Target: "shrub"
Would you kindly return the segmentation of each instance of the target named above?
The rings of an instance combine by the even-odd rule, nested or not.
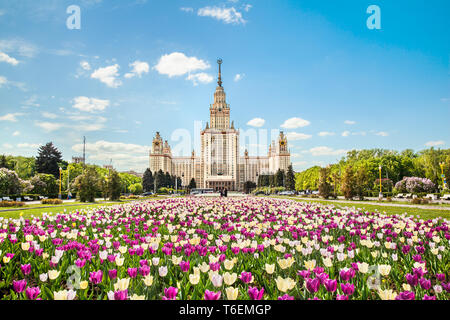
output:
[[[10,201],[1,201],[0,203],[0,207],[21,207],[25,205],[25,203],[24,202]]]
[[[58,205],[63,203],[63,201],[59,199],[44,199],[40,201],[42,202],[40,203],[45,204],[49,204]]]
[[[30,181],[33,187],[33,192],[37,194],[42,194],[40,195],[48,196],[52,194],[57,194],[58,192],[58,186],[57,181],[53,175],[49,174],[42,174],[42,173],[34,176]]]
[[[19,177],[18,176],[16,172],[5,168],[0,168],[0,196],[7,196],[15,194],[19,194],[22,192],[22,188]]]
[[[430,193],[436,190],[436,186],[431,180],[426,178],[412,177],[404,177],[401,181],[397,182],[395,186],[396,191],[402,193],[406,192],[413,193]]]

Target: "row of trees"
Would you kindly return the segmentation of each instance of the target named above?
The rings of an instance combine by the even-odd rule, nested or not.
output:
[[[85,199],[84,191],[95,196],[102,196],[117,200],[117,194],[124,193],[133,193],[137,194],[142,193],[142,179],[136,176],[126,173],[121,173],[94,165],[74,164],[69,164],[62,160],[61,152],[50,142],[45,145],[40,147],[36,158],[17,157],[4,155],[0,156],[0,196],[8,196],[12,195],[17,196],[25,194],[31,194],[55,197],[59,192],[60,176],[60,172],[59,168],[61,168],[61,190],[65,195],[69,192],[76,194],[81,198]],[[84,182],[92,182],[91,186]],[[91,195],[87,198],[92,199]]]
[[[432,148],[415,153],[411,149],[400,152],[379,149],[352,151],[338,163],[324,168],[316,166],[296,174],[296,190],[319,190],[320,195],[329,196],[341,194],[348,198],[355,196],[362,197],[370,192],[379,192],[379,166],[382,166],[382,192],[435,192],[442,188],[442,181],[440,163],[444,163],[444,173],[446,177],[450,177],[450,149],[442,150]]]
[[[196,182],[194,178],[192,178],[188,186],[183,186],[182,178],[174,175],[170,175],[170,173],[160,170],[154,174],[152,172],[148,167],[143,175],[142,184],[144,192],[150,192],[155,190],[159,190],[161,188],[173,188],[177,187],[179,189],[185,188],[192,189],[196,188]]]
[[[260,188],[261,187],[284,187],[288,190],[295,190],[295,175],[291,164],[286,171],[279,169],[275,174],[271,175],[259,175],[257,181],[256,187]]]

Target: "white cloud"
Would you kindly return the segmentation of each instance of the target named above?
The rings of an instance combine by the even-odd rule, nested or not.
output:
[[[316,147],[309,149],[310,153],[314,156],[320,156],[341,155],[347,153],[347,150],[341,149],[339,149],[335,150],[329,147],[323,146],[318,146],[320,147]]]
[[[223,8],[217,7],[211,7],[207,6],[198,10],[197,14],[200,16],[204,16],[211,17],[220,21],[222,21],[227,24],[245,24],[247,21],[242,18],[242,13],[238,11],[233,7],[228,8],[222,7]]]
[[[20,131],[16,131],[11,135],[15,136],[19,136],[20,135]]]
[[[248,12],[252,7],[253,6],[249,4],[245,4],[247,5],[244,5],[243,10],[244,8],[244,11]]]
[[[181,7],[180,10],[186,12],[192,12],[195,10],[191,7]]]
[[[191,80],[195,86],[199,84],[197,83],[201,83],[206,84],[211,82],[214,80],[213,76],[210,75],[206,73],[197,73],[193,74],[189,74],[186,80]]]
[[[38,51],[38,50],[35,46],[20,39],[11,39],[7,40],[0,40],[0,51],[6,52],[9,53],[15,53],[19,55],[24,57],[31,58],[35,56]]]
[[[125,78],[131,78],[137,75],[140,78],[143,73],[148,73],[149,71],[149,64],[146,62],[142,62],[137,60],[129,65],[131,68],[132,66],[132,71],[129,73],[125,74]]]
[[[433,147],[443,145],[445,144],[445,141],[441,140],[437,141],[430,141],[425,144],[425,145],[429,147]]]
[[[0,121],[4,121],[15,122],[19,121],[17,119],[18,116],[22,116],[24,114],[20,113],[10,113],[3,116],[0,116]]]
[[[81,60],[80,65],[82,68],[83,69],[87,71],[91,70],[91,66],[90,66],[89,62],[85,61],[82,61]]]
[[[38,144],[22,143],[21,143],[17,144],[18,149],[19,148],[28,149],[37,149],[41,146]]]
[[[91,78],[100,80],[101,82],[105,83],[108,87],[115,88],[116,88],[122,85],[122,81],[118,79],[119,75],[118,70],[120,68],[118,64],[115,64],[110,66],[102,68],[97,69],[91,74]]]
[[[17,87],[18,88],[22,90],[22,91],[26,91],[26,89],[25,84],[21,82],[11,81],[6,78],[7,77],[1,76],[0,77],[0,88],[4,86],[5,86],[8,88],[11,86]]]
[[[344,137],[347,137],[351,134],[350,131],[344,131],[344,133],[343,131],[341,135]]]
[[[234,81],[237,82],[241,80],[245,75],[246,74],[236,74],[234,78]]]
[[[293,166],[304,166],[308,164],[308,162],[306,161],[299,161],[297,162],[293,162]]]
[[[380,136],[385,137],[389,136],[389,133],[382,131],[375,133],[376,135]]]
[[[20,62],[16,59],[3,52],[0,52],[0,62],[5,62],[10,64],[14,66],[18,65],[19,63]]]
[[[52,132],[60,129],[64,126],[62,123],[48,122],[42,122],[38,121],[34,124],[42,129],[47,132]]]
[[[121,168],[124,170],[130,170],[130,169],[142,172],[148,167],[148,153],[150,149],[150,146],[145,146],[133,144],[129,144],[120,142],[112,142],[102,140],[92,143],[86,143],[86,151],[88,159],[96,161],[102,161],[107,164],[112,158],[114,167]],[[83,152],[83,144],[77,144],[72,146],[72,150],[79,153]]]
[[[356,124],[356,122],[351,120],[345,120],[344,123],[348,125],[352,125]]]
[[[311,138],[313,136],[308,134],[293,132],[287,132],[286,135],[288,140],[292,141],[301,140],[306,140]]]
[[[291,129],[293,129],[308,126],[310,125],[310,121],[295,117],[287,120],[281,125],[282,128]]]
[[[48,112],[42,112],[41,114],[44,118],[51,119],[56,119],[58,116],[56,114]]]
[[[179,76],[183,75],[200,70],[204,70],[210,68],[209,63],[195,57],[188,57],[184,54],[179,52],[175,52],[161,56],[157,64],[153,68],[157,70],[161,74],[166,75],[170,77]]]
[[[329,136],[333,136],[336,134],[333,132],[322,131],[321,133],[320,131],[318,135],[322,137]]]
[[[261,118],[254,118],[247,122],[247,125],[255,127],[261,127],[265,124],[265,120]]]
[[[109,100],[105,100],[93,98],[91,98],[83,96],[80,96],[73,99],[73,108],[83,111],[90,112],[94,112],[103,111],[109,106],[110,102]]]
[[[10,149],[14,147],[12,145],[8,143],[4,143],[2,146],[7,149]]]

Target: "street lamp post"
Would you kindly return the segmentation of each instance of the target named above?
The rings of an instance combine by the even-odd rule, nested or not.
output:
[[[61,187],[62,183],[61,175],[62,173],[62,169],[63,168],[59,167],[59,176],[60,174],[59,181],[59,193],[58,198],[61,199],[62,199]]]
[[[380,188],[379,199],[380,201],[383,197],[382,189],[381,172],[382,168],[380,164],[379,169],[379,180]]]

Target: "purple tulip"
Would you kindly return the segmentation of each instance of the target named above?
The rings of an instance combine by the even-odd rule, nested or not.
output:
[[[19,280],[17,281],[13,280],[13,288],[16,293],[20,293],[24,291],[27,285],[27,282],[24,278],[23,280]]]
[[[186,272],[189,271],[190,267],[190,262],[188,261],[181,261],[179,265],[181,269],[182,272]]]
[[[423,298],[423,300],[436,300],[436,296],[428,296],[426,293]]]
[[[348,296],[344,295],[340,295],[338,294],[336,298],[336,300],[349,300]]]
[[[438,281],[443,282],[444,282],[446,278],[445,274],[441,273],[440,274],[436,274],[436,277]]]
[[[41,292],[39,287],[30,287],[26,289],[26,295],[29,300],[36,300],[37,297],[40,293]]]
[[[251,272],[244,272],[244,270],[241,274],[240,279],[241,280],[245,283],[247,284],[251,282],[252,280],[252,276]]]
[[[114,292],[114,300],[127,300],[128,294],[128,290],[126,289],[122,291],[118,291]]]
[[[308,279],[310,278],[306,279],[306,286],[307,290],[311,293],[314,293],[318,291],[320,286],[320,280],[316,278],[312,279]]]
[[[24,264],[26,265],[21,265],[21,270],[24,275],[27,275],[31,273],[31,265],[29,264]]]
[[[415,300],[415,296],[414,292],[406,291],[400,293],[396,296],[396,300]]]
[[[420,286],[425,290],[429,290],[431,287],[431,281],[424,278],[421,278],[419,281]]]
[[[340,276],[343,281],[348,281],[354,277],[355,275],[355,270],[352,268],[345,270],[346,269],[342,269],[340,272]]]
[[[415,274],[413,275],[408,273],[405,277],[409,285],[411,285],[413,287],[418,285],[418,280],[419,282],[417,274]]]
[[[102,270],[97,270],[99,271],[90,272],[90,275],[89,280],[94,284],[98,284],[102,282],[103,273]]]
[[[139,273],[143,276],[145,277],[146,276],[149,274],[150,274],[150,267],[147,265],[141,265],[143,266],[139,267]]]
[[[212,291],[206,290],[205,289],[204,300],[219,300],[221,295],[221,294],[220,290],[218,293]]]
[[[132,278],[136,278],[137,274],[137,268],[129,268],[128,267],[127,272],[131,279]]]
[[[178,288],[173,287],[169,287],[164,289],[164,295],[163,300],[175,300],[178,292]]]
[[[337,282],[336,280],[328,279],[324,282],[324,285],[327,291],[330,292],[335,292],[337,288]]]
[[[346,283],[348,284],[341,284],[341,288],[344,294],[348,295],[352,295],[354,293],[355,289],[355,288],[354,284],[352,284]]]
[[[305,279],[309,278],[311,273],[309,270],[301,270],[300,272],[299,270],[297,274],[301,276]]]
[[[264,288],[263,288],[260,290],[257,289],[257,287],[249,287],[248,291],[249,297],[253,300],[262,300],[264,292]]]
[[[116,279],[117,277],[117,270],[115,269],[110,269],[112,270],[108,270],[108,275],[111,280]]]

